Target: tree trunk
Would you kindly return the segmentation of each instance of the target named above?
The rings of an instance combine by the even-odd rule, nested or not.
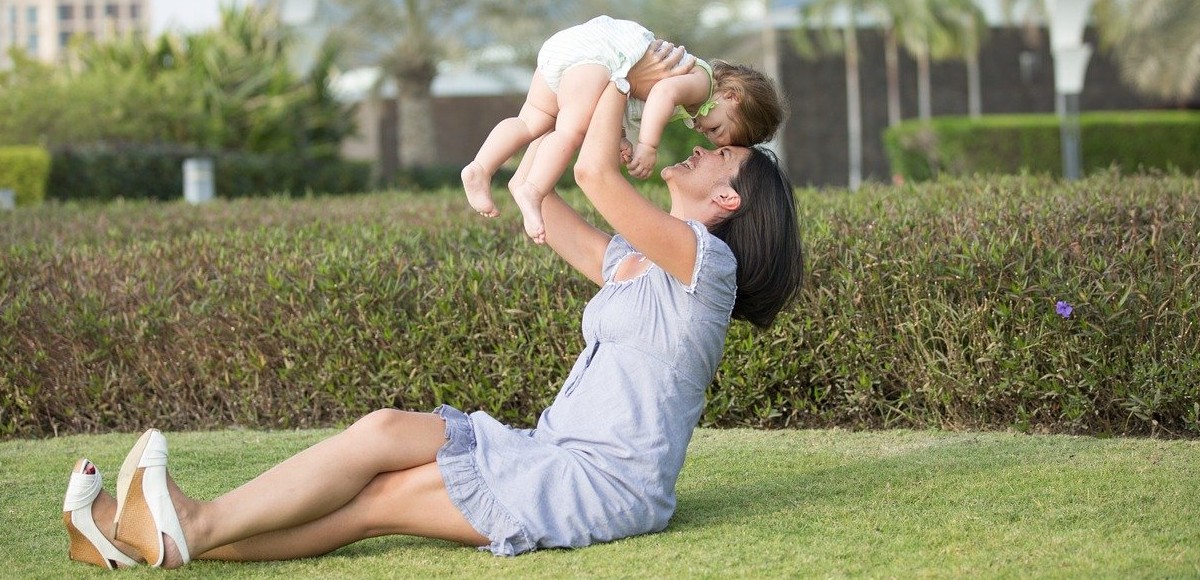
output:
[[[378,125],[378,160],[379,180],[381,184],[390,185],[395,183],[399,168],[398,131],[398,106],[395,98],[379,98],[381,110]]]
[[[975,119],[980,118],[982,114],[981,99],[981,86],[980,73],[979,52],[974,52],[968,56],[966,62],[968,86],[968,109],[970,118]]]
[[[862,180],[863,149],[862,134],[861,104],[859,70],[859,58],[856,31],[856,23],[853,18],[844,30],[844,35],[846,44],[845,52],[847,103],[848,154],[849,170],[849,189],[855,191],[860,187]]]
[[[899,80],[899,68],[898,45],[894,28],[889,26],[885,30],[885,56],[886,70],[888,126],[893,127],[899,124],[902,119]]]
[[[929,121],[932,115],[931,110],[931,100],[930,57],[927,50],[923,50],[916,57],[918,73],[918,104],[919,118],[923,121]]]
[[[430,90],[430,82],[408,82],[399,78],[399,155],[400,167],[406,169],[435,166],[438,157],[432,98]]]

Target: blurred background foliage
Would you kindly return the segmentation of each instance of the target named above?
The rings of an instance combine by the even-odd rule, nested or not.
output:
[[[341,140],[354,130],[350,109],[333,99],[328,81],[336,54],[326,53],[305,79],[287,69],[288,33],[279,21],[258,10],[224,7],[218,29],[181,35],[164,35],[149,41],[135,36],[99,43],[77,36],[72,57],[61,66],[51,66],[14,53],[15,67],[0,74],[0,145],[39,145],[49,148],[100,143],[118,145],[174,144],[221,150],[238,150],[266,153],[294,153],[309,156],[336,156]]]

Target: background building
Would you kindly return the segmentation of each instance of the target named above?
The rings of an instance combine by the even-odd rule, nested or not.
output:
[[[72,37],[79,34],[98,39],[105,39],[131,33],[145,33],[150,27],[150,0],[0,0],[0,69],[11,65],[10,48],[17,48],[34,58],[47,62],[55,62],[63,58]]]

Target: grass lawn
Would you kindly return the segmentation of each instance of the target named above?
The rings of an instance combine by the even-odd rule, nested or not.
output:
[[[1176,578],[1200,576],[1200,441],[1090,438],[999,433],[701,430],[697,432],[678,486],[679,508],[667,531],[579,550],[546,550],[515,558],[501,558],[443,542],[397,537],[364,541],[322,558],[282,563],[238,564],[198,562],[171,577],[251,578],[266,577],[345,578],[441,577],[952,577]],[[77,578],[104,571],[68,561],[60,511],[67,475],[76,457],[86,455],[103,470],[111,492],[119,464],[136,433],[0,442],[0,570],[5,578]],[[173,476],[194,496],[210,499],[332,431],[227,431],[170,433]],[[128,578],[160,573],[143,569],[122,573]]]

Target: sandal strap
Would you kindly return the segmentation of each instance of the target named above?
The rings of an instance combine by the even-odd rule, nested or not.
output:
[[[67,490],[64,498],[63,511],[72,512],[86,507],[90,507],[102,489],[102,477],[98,471],[91,474],[75,472],[71,474]]]

